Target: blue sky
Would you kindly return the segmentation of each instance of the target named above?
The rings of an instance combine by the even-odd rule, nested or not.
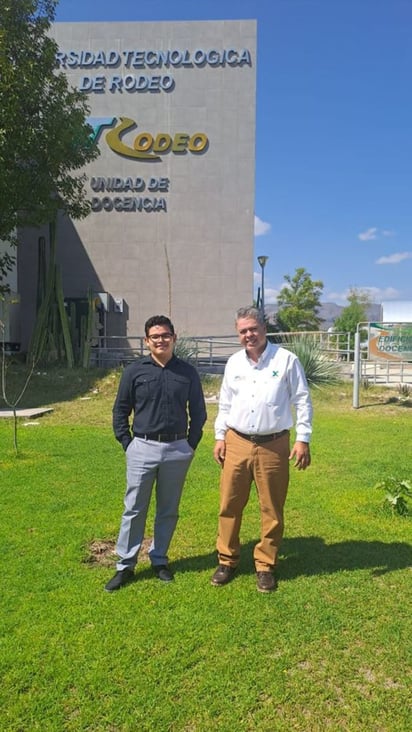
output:
[[[60,0],[56,21],[109,21],[258,19],[255,229],[255,284],[260,284],[261,273],[256,256],[268,255],[265,271],[265,304],[275,302],[285,274],[293,276],[297,267],[304,267],[314,279],[324,281],[322,300],[345,305],[350,287],[368,291],[373,302],[412,300],[412,111],[411,81],[412,63],[412,0],[202,0],[148,0],[142,3],[135,0]]]

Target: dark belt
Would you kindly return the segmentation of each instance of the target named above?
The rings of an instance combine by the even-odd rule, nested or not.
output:
[[[237,435],[247,440],[256,444],[262,444],[270,441],[275,440],[288,433],[290,431],[286,429],[276,433],[266,434],[248,434],[242,433],[235,429],[231,428]]]
[[[186,433],[174,433],[170,434],[166,433],[134,433],[134,436],[141,439],[154,441],[161,442],[172,442],[186,438]]]

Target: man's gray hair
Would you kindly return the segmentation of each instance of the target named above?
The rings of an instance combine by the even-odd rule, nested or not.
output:
[[[265,321],[263,312],[255,306],[251,306],[247,307],[244,307],[237,310],[236,317],[236,322],[240,319],[247,318],[251,318],[257,321],[261,325],[265,326]]]

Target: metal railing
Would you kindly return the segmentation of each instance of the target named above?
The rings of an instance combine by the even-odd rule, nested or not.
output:
[[[404,384],[407,385],[412,385],[412,363],[405,361],[373,361],[370,360],[366,361],[361,361],[360,367],[361,379],[364,383],[378,385],[380,384],[396,386]]]
[[[351,345],[353,338],[350,333],[332,333],[328,331],[299,331],[295,332],[268,333],[268,339],[273,342],[284,343],[292,342],[303,338],[307,341],[311,341],[319,346],[321,351],[332,360],[350,362],[353,358],[353,345]]]
[[[238,337],[232,334],[225,336],[185,336],[177,339],[177,353],[182,352],[183,357],[187,357],[200,368],[210,367],[215,368],[224,365],[230,355],[240,348]],[[91,365],[109,367],[126,364],[147,353],[144,336],[106,336],[96,338],[92,351]],[[330,358],[343,361],[351,361],[353,351],[350,347],[350,333],[334,334],[326,332],[314,331],[308,332],[268,333],[268,340],[280,343],[287,341],[291,342],[296,338],[300,338],[304,335],[308,339],[313,339]]]
[[[228,357],[240,348],[238,337],[232,334],[225,336],[186,336],[177,340],[177,354],[189,359],[195,364],[200,371],[211,373],[222,373]],[[285,343],[304,337],[318,344],[325,355],[332,360],[341,362],[343,378],[353,378],[353,362],[354,350],[350,333],[332,333],[320,331],[307,332],[269,333],[268,338],[271,342]],[[91,365],[106,368],[124,366],[147,353],[144,336],[107,336],[98,338],[92,348]],[[405,361],[373,361],[368,359],[368,348],[366,343],[361,346],[361,379],[370,384],[384,384],[389,385],[412,384],[412,364]]]
[[[228,358],[239,346],[237,336],[223,336],[185,337],[178,340],[176,346],[177,354],[189,359],[199,368],[204,368],[208,367],[213,370],[224,366]],[[109,336],[96,339],[97,343],[92,349],[91,365],[102,367],[113,367],[127,364],[147,353],[144,336],[133,336],[127,337]]]

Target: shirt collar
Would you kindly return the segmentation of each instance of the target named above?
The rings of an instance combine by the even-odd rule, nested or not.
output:
[[[174,365],[177,361],[177,358],[174,353],[173,353],[171,357],[164,366],[160,366],[160,365],[155,359],[150,356],[152,362],[156,365],[161,367],[162,368],[169,368]]]
[[[149,364],[160,367],[160,365],[156,360],[152,358],[151,354],[148,354],[143,356],[140,360],[141,363]],[[174,363],[178,360],[174,353],[171,358],[167,363],[164,368],[166,368]]]
[[[255,367],[262,365],[268,360],[270,353],[272,349],[272,344],[268,341],[270,340],[266,340],[266,345],[264,350],[260,356],[257,362],[254,361],[249,358],[245,349],[245,356],[248,363]]]

